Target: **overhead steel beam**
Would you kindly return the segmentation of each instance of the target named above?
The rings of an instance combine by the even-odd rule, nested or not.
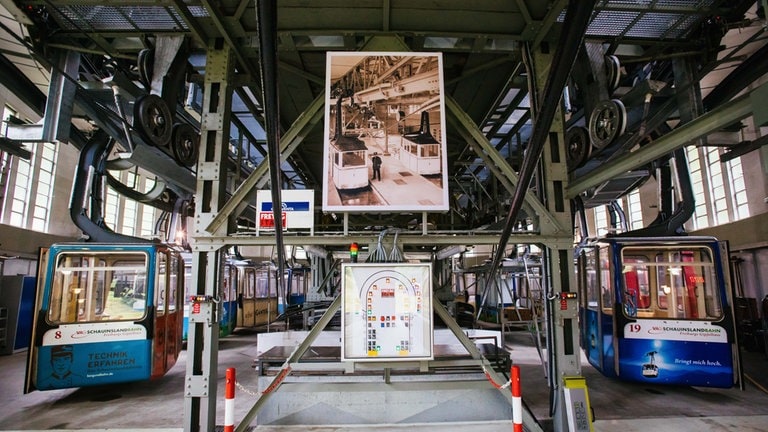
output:
[[[489,155],[484,152],[482,147],[476,151],[476,155],[481,159],[485,165],[484,168],[487,168],[510,194],[514,192],[514,188],[515,186],[507,176],[503,174],[497,166],[493,162]],[[458,133],[469,143],[474,143],[475,141],[473,136],[467,131],[459,127],[458,121],[454,117],[448,116],[448,121],[456,128]],[[469,175],[479,182],[474,172],[467,170]],[[487,191],[486,193],[490,198],[494,198]],[[485,190],[482,184],[480,186],[485,193]]]
[[[703,105],[705,109],[711,107],[716,107],[728,100],[740,92],[748,85],[765,74],[768,69],[768,45],[764,45],[746,60],[740,64],[714,87],[710,92],[703,100]]]
[[[278,62],[278,68],[285,71],[289,72],[295,75],[305,79],[316,84],[325,85],[325,78],[308,72],[304,70],[292,65],[285,62]]]
[[[398,234],[398,245],[424,246],[425,244],[441,246],[454,245],[497,245],[499,240],[499,231],[479,232],[466,232],[451,234],[430,234],[426,238],[419,230],[418,234],[402,232]],[[334,247],[341,248],[348,248],[351,243],[356,242],[360,244],[376,244],[380,233],[341,233],[315,232],[315,235],[305,235],[301,234],[284,236],[283,241],[286,246],[305,246],[309,245],[320,246],[330,249]],[[275,239],[273,235],[245,236],[216,236],[194,237],[195,250],[212,251],[229,245],[248,246],[262,246],[275,245]],[[513,233],[510,237],[510,242],[517,244],[536,244],[554,248],[567,248],[573,245],[573,237],[565,237],[561,235],[545,235],[522,233]]]
[[[484,167],[480,166],[476,171],[480,171],[483,168],[487,168],[508,192],[510,195],[514,193],[515,188],[515,184],[509,176],[511,174],[516,180],[516,176],[507,163],[502,168],[496,165],[490,155],[496,155],[502,157],[494,147],[486,140],[485,144],[476,143],[477,145],[471,147],[476,150],[476,155],[483,161]],[[458,126],[458,120],[451,116],[447,116],[448,120],[467,143],[474,143],[475,139],[466,129]],[[531,205],[528,200],[535,202],[539,202],[537,198],[530,192],[524,205],[527,214],[539,216],[541,213],[533,210]],[[492,200],[497,198],[491,196],[482,185],[474,172],[470,170],[465,170],[465,175],[470,175],[479,185],[485,194]],[[537,230],[541,223],[541,218],[536,222]],[[486,150],[482,150],[490,147],[492,151]],[[545,216],[551,216],[551,213],[546,213]]]
[[[285,162],[289,157],[303,141],[309,131],[316,126],[323,117],[324,95],[319,95],[317,99],[313,101],[308,110],[297,119],[297,122],[301,121],[302,127],[298,128],[291,127],[291,128],[280,141],[281,162]],[[261,188],[265,186],[267,177],[263,176],[256,183],[256,188]],[[320,102],[320,106],[315,108],[316,102]]]
[[[208,46],[208,39],[204,30],[189,10],[186,4],[181,0],[172,0],[176,10],[179,14],[189,29],[194,39],[203,46]]]
[[[4,152],[28,161],[31,160],[32,155],[31,151],[25,148],[23,143],[9,139],[5,137],[0,137],[0,152]]]
[[[43,141],[56,142],[69,142],[69,133],[72,127],[73,101],[77,88],[77,83],[70,78],[78,75],[81,61],[81,54],[68,51],[66,52],[55,52],[52,61],[55,65],[51,71],[48,96],[46,102],[42,135]]]
[[[543,41],[544,37],[550,33],[551,28],[557,20],[561,13],[565,8],[569,0],[557,0],[549,9],[548,13],[540,23],[539,29],[536,33],[536,35],[531,48],[536,48]]]
[[[500,238],[498,247],[493,257],[491,269],[496,269],[500,263],[520,209],[529,192],[529,186],[538,165],[556,113],[560,106],[561,95],[571,71],[580,47],[594,7],[594,0],[589,1],[570,2],[567,9],[563,29],[553,57],[553,62],[550,66],[541,99],[535,118],[534,127],[522,165],[516,187],[504,225],[504,229]],[[491,286],[493,270],[488,275],[485,286]],[[554,217],[550,216],[554,224]],[[532,90],[531,95],[536,95]]]
[[[745,141],[730,147],[729,150],[720,155],[720,162],[723,163],[744,155],[750,152],[758,149],[765,145],[768,145],[768,136],[763,136],[752,141]]]
[[[306,135],[306,134],[322,117],[325,98],[324,94],[320,94],[309,106],[294,123],[288,131],[280,138],[280,147],[281,161],[285,160]],[[221,207],[219,212],[205,229],[207,231],[213,233],[227,221],[228,217],[234,213],[240,203],[244,201],[253,188],[257,186],[264,176],[268,173],[269,167],[268,161],[264,159],[251,173],[235,191],[227,202]]]
[[[225,24],[229,20],[223,16],[218,3],[215,4],[207,0],[202,0],[201,3],[205,8],[209,15],[214,25],[218,30],[222,38],[232,50],[240,65],[244,70],[246,72],[252,76],[257,76],[255,67],[248,59],[241,48],[241,44],[234,40]]]
[[[481,64],[472,68],[462,71],[462,74],[454,78],[446,80],[443,87],[449,87],[460,82],[468,80],[478,73],[485,72],[507,63],[519,62],[519,52],[508,56],[495,59]],[[513,81],[517,78],[517,73],[514,73],[510,80]],[[523,86],[526,83],[522,83]]]
[[[526,23],[526,27],[530,27],[534,25],[534,23],[527,6],[523,0],[514,0],[523,18]]]
[[[0,55],[0,83],[8,89],[13,89],[13,93],[37,114],[43,116],[46,105],[46,97],[31,80],[18,69],[15,64],[8,60],[7,55]],[[34,56],[29,60],[34,62]]]
[[[671,132],[634,152],[627,153],[615,159],[612,163],[597,169],[582,177],[572,180],[566,190],[566,197],[571,199],[588,190],[627,172],[651,162],[673,151],[686,145],[699,138],[745,118],[751,115],[753,111],[752,93],[761,89],[765,91],[767,84],[765,84],[751,93],[746,93],[737,97],[731,101],[720,106],[690,122],[680,126]]]
[[[445,95],[445,104],[448,110],[464,128],[478,145],[493,162],[493,163],[504,176],[513,185],[518,185],[518,177],[506,161],[480,130],[452,97]],[[551,233],[565,232],[564,228],[560,225],[543,204],[533,195],[528,191],[525,196],[525,202],[531,206],[540,218],[540,228],[542,232]]]
[[[382,31],[386,32],[390,31],[390,27],[391,5],[390,0],[384,0],[382,6]]]
[[[231,16],[234,21],[239,22],[248,9],[248,7],[252,4],[252,0],[240,0],[236,10]]]

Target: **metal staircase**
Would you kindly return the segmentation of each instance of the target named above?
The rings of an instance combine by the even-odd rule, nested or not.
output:
[[[515,258],[507,258],[503,260],[490,286],[477,285],[477,292],[480,296],[478,303],[475,327],[500,330],[502,338],[507,344],[509,335],[523,331],[529,333],[536,348],[546,375],[547,371],[545,349],[541,342],[545,339],[546,323],[545,295],[542,282],[543,276],[543,266],[539,256],[526,252]],[[487,264],[469,269],[465,272],[474,273],[476,281],[482,282],[490,269]],[[514,348],[506,345],[507,350]]]

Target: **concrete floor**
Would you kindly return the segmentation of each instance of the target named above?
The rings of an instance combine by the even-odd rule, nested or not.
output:
[[[0,430],[9,431],[53,430],[102,431],[182,431],[184,406],[185,352],[171,372],[158,381],[133,383],[117,386],[36,392],[26,395],[22,394],[26,352],[0,357]],[[589,395],[596,419],[594,425],[595,431],[615,431],[628,432],[652,430],[656,432],[737,430],[742,431],[768,431],[768,360],[763,354],[746,352],[745,369],[750,378],[744,390],[675,387],[617,382],[604,377],[587,365],[582,368],[589,387]],[[253,332],[241,332],[220,341],[218,381],[217,425],[222,425],[224,417],[224,371],[231,366],[237,369],[238,390],[235,405],[235,421],[242,419],[255,402],[258,389],[258,375],[251,367],[258,351],[256,344],[257,334]],[[515,334],[510,337],[513,361],[520,366],[524,402],[547,430],[549,422],[549,395],[542,366],[528,334]],[[310,430],[318,432],[364,431],[434,431],[469,430],[483,432],[512,430],[510,421],[480,423],[371,425],[285,426],[252,425],[252,430],[289,432]]]

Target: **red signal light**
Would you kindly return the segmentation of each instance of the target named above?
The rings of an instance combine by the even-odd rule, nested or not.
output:
[[[350,246],[349,253],[350,251],[350,258],[353,263],[357,262],[359,247],[357,243],[353,242]]]

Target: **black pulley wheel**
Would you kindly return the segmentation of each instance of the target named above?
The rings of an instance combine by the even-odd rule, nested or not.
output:
[[[154,50],[150,49],[144,49],[139,52],[137,62],[137,66],[140,80],[144,85],[148,92],[151,87],[153,71]]]
[[[610,144],[625,132],[627,120],[627,116],[625,108],[622,102],[617,99],[601,101],[592,111],[589,121],[589,137],[592,144],[596,149],[602,149]]]
[[[134,108],[134,128],[136,128],[149,144],[162,147],[168,145],[172,134],[172,115],[170,110],[164,100],[157,95],[149,94],[139,97],[136,101]]]
[[[569,170],[573,170],[582,165],[587,161],[591,152],[591,145],[588,132],[585,127],[576,126],[569,129],[566,134],[565,137],[567,147],[566,160]]]
[[[184,123],[180,123],[173,126],[173,135],[171,143],[171,148],[175,160],[180,164],[187,167],[193,167],[197,162],[199,147],[199,133],[191,125]]]
[[[621,69],[620,62],[617,56],[613,55],[606,55],[605,58],[605,62],[607,81],[608,89],[609,93],[613,93],[619,86],[620,81],[621,77]]]

